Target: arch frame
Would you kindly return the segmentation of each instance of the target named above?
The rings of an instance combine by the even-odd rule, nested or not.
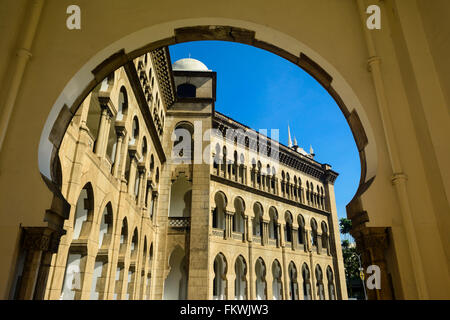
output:
[[[209,40],[218,40],[236,42],[253,46],[273,53],[300,67],[318,81],[334,100],[341,110],[347,121],[353,134],[360,157],[361,169],[360,182],[355,197],[363,193],[369,186],[375,177],[377,165],[376,146],[373,131],[363,108],[356,95],[346,81],[333,66],[312,49],[297,40],[277,31],[264,26],[239,20],[218,18],[200,18],[174,21],[160,25],[148,27],[133,33],[117,41],[100,51],[86,63],[68,83],[54,104],[42,132],[39,147],[39,169],[44,176],[51,179],[52,175],[51,152],[53,148],[58,149],[65,131],[72,117],[68,113],[74,114],[80,104],[93,88],[112,72],[141,55],[159,47],[192,41]],[[151,32],[156,30],[165,35],[156,36]],[[144,39],[154,39],[146,44]],[[346,105],[352,105],[353,109],[349,109]],[[57,119],[66,119],[59,123]],[[59,136],[55,135],[59,131]]]

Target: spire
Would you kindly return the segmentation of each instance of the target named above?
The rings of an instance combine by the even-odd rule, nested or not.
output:
[[[290,148],[292,147],[292,143],[290,131],[289,124],[288,127],[288,147]]]
[[[294,146],[298,146],[298,145],[295,135],[294,136]]]
[[[314,153],[314,149],[313,151],[312,145],[310,145],[310,149],[309,153],[314,156],[315,154]]]

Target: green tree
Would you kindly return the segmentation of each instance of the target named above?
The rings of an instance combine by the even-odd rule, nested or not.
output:
[[[341,218],[339,221],[340,232],[343,236],[344,234],[344,238],[348,239],[352,225],[352,223],[350,219],[345,218]]]
[[[346,238],[341,243],[344,263],[345,273],[347,284],[349,283],[350,280],[357,279],[359,278],[359,263],[356,249],[355,245],[348,240],[350,236],[350,232],[352,224],[350,219],[342,218],[339,221],[340,231],[342,235]],[[351,288],[348,284],[348,293],[349,297],[353,296],[352,295]]]

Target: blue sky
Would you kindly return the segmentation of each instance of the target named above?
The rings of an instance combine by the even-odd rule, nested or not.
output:
[[[299,145],[308,152],[311,144],[315,152],[317,161],[330,164],[339,174],[335,184],[336,203],[339,217],[346,217],[345,207],[355,194],[359,182],[360,168],[358,152],[349,127],[343,115],[334,101],[320,84],[299,67],[276,55],[254,47],[236,43],[217,41],[201,41],[174,45],[169,48],[172,62],[190,56],[201,61],[210,69],[217,72],[217,89],[216,110],[256,130],[267,129],[270,136],[270,129],[279,129],[280,142],[287,145],[288,137],[287,125],[290,126],[292,138],[296,137]]]

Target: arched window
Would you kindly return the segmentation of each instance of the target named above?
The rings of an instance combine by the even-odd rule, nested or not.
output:
[[[283,298],[283,294],[282,275],[282,271],[281,266],[278,260],[274,260],[272,264],[272,273],[273,277],[272,288],[273,300],[282,300]]]
[[[85,271],[87,257],[85,252],[87,252],[87,246],[83,244],[85,248],[80,250],[79,246],[74,246],[70,245],[69,249],[60,300],[77,300],[81,299],[81,287],[83,282]],[[89,236],[93,222],[94,199],[92,187],[90,183],[87,183],[81,191],[75,208],[73,228],[72,240],[83,239],[87,239]]]
[[[187,122],[183,122],[178,124],[177,124],[172,134],[171,138],[173,142],[172,155],[172,161],[175,163],[185,163],[190,164],[193,159],[194,155],[194,143],[193,139],[194,129],[191,123]]]
[[[146,157],[148,150],[147,140],[145,136],[143,137],[142,148],[142,158],[140,159],[144,160]]]
[[[214,228],[221,229],[225,230],[225,211],[227,204],[227,200],[225,195],[221,192],[217,192],[214,198],[216,207],[213,211],[212,227]]]
[[[244,231],[244,220],[245,204],[244,200],[240,197],[238,197],[234,200],[234,204],[235,212],[233,216],[233,231],[236,232],[243,233]]]
[[[323,275],[321,267],[318,265],[316,265],[315,273],[316,277],[316,283],[317,293],[320,300],[325,300],[325,294],[323,282]]]
[[[265,300],[267,299],[266,278],[266,267],[264,262],[262,258],[258,258],[255,265],[256,285],[256,299],[259,300]]]
[[[302,272],[303,286],[303,290],[304,300],[311,300],[312,296],[311,295],[311,289],[310,272],[307,264],[305,262],[302,267]]]
[[[157,185],[159,182],[159,167],[157,167],[156,170],[155,177],[155,181]]]
[[[288,210],[285,214],[285,238],[286,242],[292,242],[292,232],[293,234],[292,225],[292,215]]]
[[[196,87],[193,85],[188,83],[184,83],[177,86],[177,94],[179,98],[195,98],[196,96]]]
[[[277,211],[275,207],[271,207],[269,210],[269,219],[270,217],[269,224],[269,238],[272,239],[278,239],[278,215]]]
[[[137,142],[139,138],[139,122],[137,117],[136,115],[133,119],[132,123],[132,127],[131,138],[129,143],[130,145],[134,145],[138,143]]]
[[[334,281],[333,272],[330,266],[328,266],[327,269],[328,290],[329,299],[331,300],[335,300],[336,299],[335,292]]]
[[[297,272],[296,266],[295,266],[294,262],[291,261],[288,267],[289,283],[289,291],[290,299],[293,300],[298,300],[299,297],[298,292]]]
[[[326,249],[328,253],[329,242],[329,239],[327,227],[327,224],[323,221],[321,224],[321,229],[322,233],[321,238],[322,249]]]
[[[94,207],[94,202],[92,186],[88,182],[83,188],[80,193],[75,209],[75,214],[73,228],[72,239],[87,238],[89,235],[92,224]]]
[[[169,217],[191,217],[192,188],[192,184],[185,175],[180,173],[176,180],[172,183],[171,188],[170,200],[169,211]]]
[[[227,267],[227,263],[225,258],[223,254],[219,253],[214,260],[214,264],[213,268],[214,268],[213,291],[213,300],[224,300],[227,298],[226,293],[227,281],[226,277]]]
[[[261,237],[263,233],[263,226],[261,220],[262,220],[263,212],[262,206],[259,202],[255,203],[253,209],[254,213],[253,224],[253,235],[256,236]]]
[[[118,110],[116,117],[116,120],[119,121],[124,120],[127,114],[128,110],[128,97],[127,92],[124,86],[123,85],[120,89],[119,93]]]
[[[318,246],[317,245],[317,236],[318,238],[317,231],[317,223],[315,219],[313,217],[311,220],[311,245],[314,247]]]
[[[235,266],[235,299],[238,300],[246,300],[248,295],[247,294],[247,280],[246,276],[247,272],[247,265],[245,260],[241,255],[236,259]]]
[[[170,256],[169,263],[170,271],[164,283],[164,289],[163,300],[185,300],[187,297],[187,285],[188,281],[187,266],[187,261],[184,250],[178,245],[172,252]]]
[[[131,253],[131,260],[133,261],[137,259],[138,245],[138,241],[139,239],[138,234],[138,230],[139,229],[135,228],[133,233],[133,237],[132,238],[130,251]]]
[[[302,215],[298,215],[297,221],[298,223],[299,228],[298,229],[298,243],[301,245],[305,245],[306,239],[305,234],[306,236],[305,227],[305,221]]]

